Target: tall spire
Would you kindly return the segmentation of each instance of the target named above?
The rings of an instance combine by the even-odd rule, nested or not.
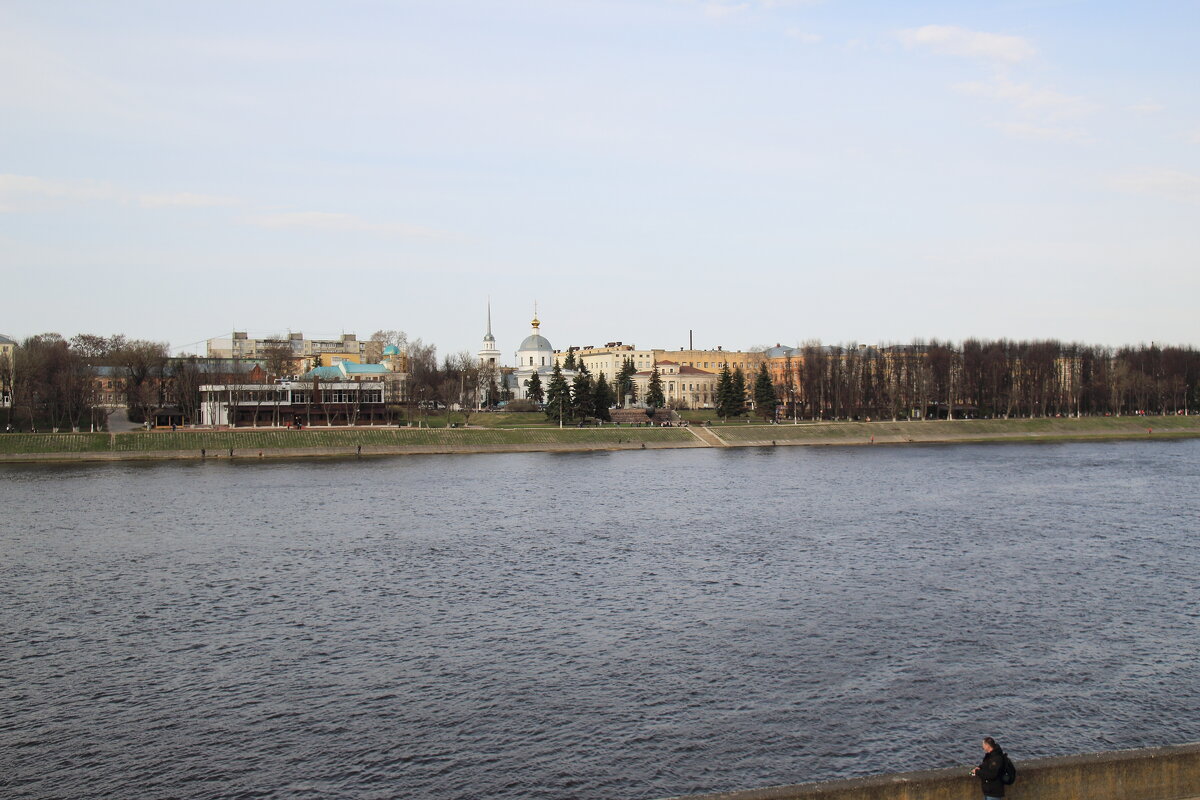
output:
[[[484,340],[486,342],[494,342],[494,337],[492,331],[490,308],[490,296],[487,301],[487,328]]]

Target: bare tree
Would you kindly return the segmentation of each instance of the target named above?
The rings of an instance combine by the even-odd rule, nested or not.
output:
[[[296,356],[289,344],[281,341],[269,344],[261,349],[260,353],[268,378],[274,379],[296,374]]]
[[[136,421],[145,420],[149,411],[161,401],[161,385],[163,373],[168,357],[166,343],[141,340],[125,341],[121,348],[112,352],[110,357],[121,370],[130,417]]]

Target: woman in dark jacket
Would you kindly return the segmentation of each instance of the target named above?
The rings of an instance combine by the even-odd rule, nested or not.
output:
[[[1005,786],[1002,779],[1005,757],[1004,752],[992,737],[985,737],[982,741],[982,747],[985,754],[980,765],[971,771],[971,775],[980,779],[982,792],[986,800],[1004,798]]]

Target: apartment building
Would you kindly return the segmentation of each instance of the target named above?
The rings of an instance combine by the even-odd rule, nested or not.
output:
[[[361,364],[378,362],[382,356],[383,343],[358,339],[355,333],[343,334],[338,339],[306,339],[301,332],[290,333],[285,336],[258,338],[249,337],[247,332],[234,331],[229,338],[215,338],[207,340],[207,355],[211,358],[231,358],[235,359],[262,358],[271,350],[283,347],[289,349],[297,361],[297,370],[309,368],[319,355],[322,365],[329,366],[344,361]]]

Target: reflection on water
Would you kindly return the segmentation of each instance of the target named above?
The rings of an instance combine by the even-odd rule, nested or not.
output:
[[[994,734],[1019,757],[1198,740],[1200,622],[1194,599],[1199,593],[1200,442],[759,450],[419,457],[370,461],[0,468],[0,701],[1,784],[7,797],[375,797],[642,798],[974,762],[979,737]]]

